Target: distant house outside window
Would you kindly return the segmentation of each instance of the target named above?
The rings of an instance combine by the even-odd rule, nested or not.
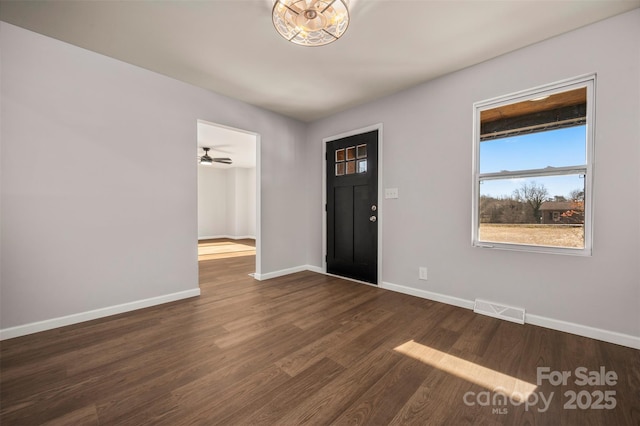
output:
[[[474,177],[472,221],[473,225],[472,241],[474,246],[490,248],[587,255],[591,254],[593,134],[595,74],[474,104]]]

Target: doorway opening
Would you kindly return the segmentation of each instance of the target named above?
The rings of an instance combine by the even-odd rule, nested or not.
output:
[[[252,272],[260,276],[260,192],[259,135],[255,133],[201,120],[197,120],[197,131],[198,205],[198,263],[222,259],[255,256],[255,267]]]

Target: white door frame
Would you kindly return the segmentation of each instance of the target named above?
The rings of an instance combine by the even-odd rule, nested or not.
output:
[[[261,137],[259,133],[211,122],[206,120],[198,119],[197,122],[238,132],[254,136],[256,145],[256,208],[255,241],[256,251],[255,272],[255,276],[259,278],[261,273],[261,254],[262,250],[261,237]]]
[[[378,130],[378,185],[377,224],[378,228],[377,237],[377,287],[382,287],[382,260],[383,246],[382,242],[383,226],[383,212],[384,210],[382,201],[384,196],[383,179],[383,123],[378,123],[366,127],[357,129],[336,135],[323,138],[322,143],[322,272],[328,275],[333,275],[327,273],[327,263],[326,259],[327,251],[327,213],[326,209],[327,201],[326,193],[327,187],[326,177],[327,169],[326,148],[327,142],[376,130]],[[341,278],[369,285],[373,284],[340,276]]]

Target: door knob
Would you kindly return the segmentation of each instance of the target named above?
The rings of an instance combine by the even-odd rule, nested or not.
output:
[[[369,220],[372,222],[376,222],[377,218],[376,216],[370,216]]]

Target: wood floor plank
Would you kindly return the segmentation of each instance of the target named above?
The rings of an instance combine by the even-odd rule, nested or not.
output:
[[[517,425],[577,424],[620,425],[640,424],[640,351],[530,325],[520,325],[474,314],[468,310],[306,271],[265,281],[254,281],[255,257],[239,256],[199,261],[202,296],[0,342],[0,425],[215,425],[277,424],[281,425],[382,424],[448,425],[452,424]],[[537,383],[537,368],[573,372],[578,369],[615,371],[619,379],[614,386],[578,385],[573,378],[566,384]],[[615,391],[615,409],[567,409],[565,392],[595,392],[601,390]],[[541,406],[510,402],[484,405],[476,398],[483,393],[493,398],[504,385],[511,392],[528,392],[528,398],[554,395],[544,412]]]
[[[394,365],[366,392],[335,420],[335,424],[388,424],[399,410],[405,405],[427,377],[430,371],[430,367],[407,357],[401,359]]]
[[[401,360],[401,356],[390,351],[382,349],[376,349],[367,354],[361,361],[336,378],[330,383],[279,418],[275,423],[282,426],[307,424],[318,425],[336,424],[335,419],[354,404],[353,403],[373,386],[397,363]]]
[[[83,425],[87,426],[94,425],[100,425],[95,406],[91,405],[88,405],[77,410],[63,415],[50,421],[43,423],[47,426],[78,425]]]
[[[297,351],[277,361],[275,364],[292,376],[296,375],[327,355],[327,348],[341,347],[364,333],[380,326],[381,323],[390,318],[393,314],[377,309],[369,308],[352,317],[350,321],[344,322],[333,331],[314,341]]]
[[[240,410],[225,418],[219,420],[219,424],[225,425],[234,424],[256,425],[261,424],[268,425],[272,424],[294,407],[317,392],[334,378],[344,371],[343,367],[328,358],[324,358],[295,377],[291,378],[281,385],[271,389],[259,398],[249,402]]]
[[[221,378],[219,374],[212,374],[202,380],[198,380],[176,389],[172,392],[181,410],[174,416],[170,416],[158,423],[169,425],[181,423],[190,424],[210,423],[217,419],[226,418],[242,410],[251,403],[263,397],[273,389],[283,385],[292,378],[273,364],[267,364],[264,368],[242,378],[231,380]]]
[[[407,424],[412,425],[435,425],[440,424],[448,417],[444,416],[437,418],[442,415],[439,411],[443,405],[442,397],[437,390],[441,387],[443,382],[447,379],[447,375],[435,368],[425,379],[414,393],[410,396],[405,404],[396,412],[394,417],[390,420],[389,424],[403,425]]]
[[[300,318],[295,321],[295,324],[302,329],[309,329],[323,322],[334,320],[345,314],[349,315],[349,313],[355,310],[359,311],[366,308],[368,302],[376,298],[376,295],[372,293],[347,293],[348,297],[342,299],[338,302],[332,304],[317,312],[313,315],[307,315]],[[374,308],[381,309],[378,305]]]

